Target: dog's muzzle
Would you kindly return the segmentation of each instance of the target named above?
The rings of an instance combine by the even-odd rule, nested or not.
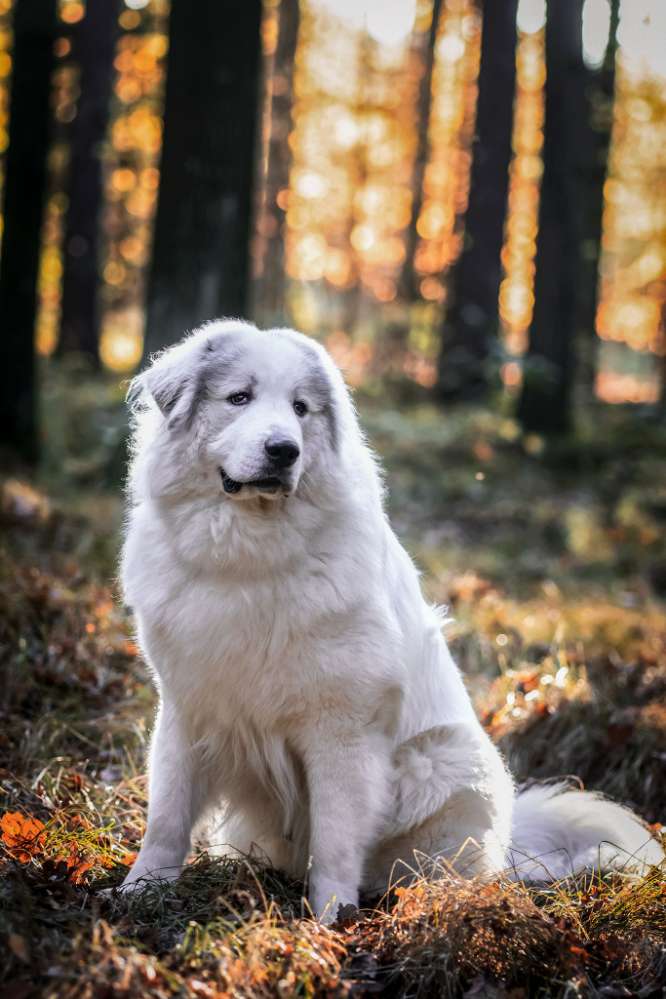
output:
[[[231,495],[240,493],[241,489],[252,487],[261,493],[270,494],[274,494],[281,490],[287,493],[290,489],[288,482],[278,475],[263,477],[245,481],[234,480],[227,474],[223,468],[220,468],[220,473],[222,480],[223,488],[226,493]]]

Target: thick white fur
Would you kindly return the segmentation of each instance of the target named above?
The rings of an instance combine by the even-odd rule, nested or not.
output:
[[[188,851],[193,827],[210,809],[224,805],[224,825],[217,837],[240,852],[258,848],[277,865],[308,881],[312,908],[320,915],[333,914],[338,903],[357,903],[359,888],[384,889],[398,860],[409,868],[415,856],[445,858],[464,874],[489,876],[512,864],[521,876],[542,878],[596,862],[602,839],[616,844],[600,860],[640,870],[662,857],[641,821],[617,806],[580,792],[533,788],[515,801],[512,779],[479,723],[441,633],[442,617],[422,598],[416,569],[389,526],[383,510],[381,481],[339,371],[319,344],[290,330],[260,331],[248,324],[230,321],[208,324],[156,359],[132,387],[136,410],[128,524],[121,570],[125,595],[135,614],[140,644],[159,690],[160,704],[151,746],[148,822],[142,850],[124,885],[136,887],[146,877],[177,877]],[[247,485],[235,496],[223,492],[220,468],[240,483],[263,475],[264,441],[271,433],[294,440],[301,453],[285,489],[270,497]],[[240,408],[227,400],[250,384],[253,400]],[[299,417],[292,406],[297,397],[308,404],[307,415]]]

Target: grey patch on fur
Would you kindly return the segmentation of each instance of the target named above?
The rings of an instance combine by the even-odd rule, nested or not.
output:
[[[145,391],[149,393],[165,417],[171,430],[188,429],[201,402],[205,399],[208,383],[213,371],[221,371],[231,366],[241,353],[241,348],[230,344],[229,339],[235,335],[235,331],[225,331],[222,335],[209,337],[189,360],[188,370],[183,374],[181,363],[176,362],[169,364],[168,353],[157,358],[150,367],[132,380],[127,395],[127,402],[133,408],[142,403]],[[187,403],[182,412],[173,413],[180,401],[186,399]]]
[[[327,373],[321,363],[316,351],[302,344],[297,345],[308,359],[308,372],[304,382],[315,398],[327,423],[329,438],[332,450],[337,452],[339,444],[339,435],[334,390]]]
[[[310,376],[310,383],[321,401],[322,411],[327,423],[329,438],[332,450],[338,452],[339,438],[337,416],[333,388],[327,375],[318,362],[317,367]]]
[[[223,344],[212,345],[207,340],[200,360],[201,372],[207,384],[216,377],[225,376],[236,362],[242,357],[243,353],[242,349],[239,345]],[[256,383],[256,379],[250,378],[251,383]]]

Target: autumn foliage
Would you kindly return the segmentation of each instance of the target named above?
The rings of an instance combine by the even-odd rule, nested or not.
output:
[[[43,850],[44,838],[44,823],[37,819],[23,815],[19,812],[7,812],[0,819],[0,827],[3,845],[10,856],[24,863],[29,862],[33,856],[39,856]]]
[[[8,812],[0,817],[1,840],[8,856],[23,863],[31,863],[43,866],[63,865],[67,877],[73,884],[80,885],[88,882],[90,872],[104,868],[112,868],[119,863],[130,866],[137,854],[118,847],[113,847],[109,836],[103,831],[93,829],[90,820],[81,815],[68,816],[64,814],[46,824],[39,819],[17,812]]]

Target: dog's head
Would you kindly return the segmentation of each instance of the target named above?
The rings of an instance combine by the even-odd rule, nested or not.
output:
[[[217,321],[204,326],[155,358],[150,367],[132,382],[128,398],[147,417],[149,432],[138,431],[138,451],[150,450],[151,457],[142,470],[145,488],[154,495],[180,491],[202,494],[215,490],[231,500],[242,501],[260,496],[278,498],[295,493],[303,477],[340,445],[340,422],[349,418],[350,406],[341,377],[325,351],[316,342],[293,331],[280,329],[265,331],[238,321]]]

